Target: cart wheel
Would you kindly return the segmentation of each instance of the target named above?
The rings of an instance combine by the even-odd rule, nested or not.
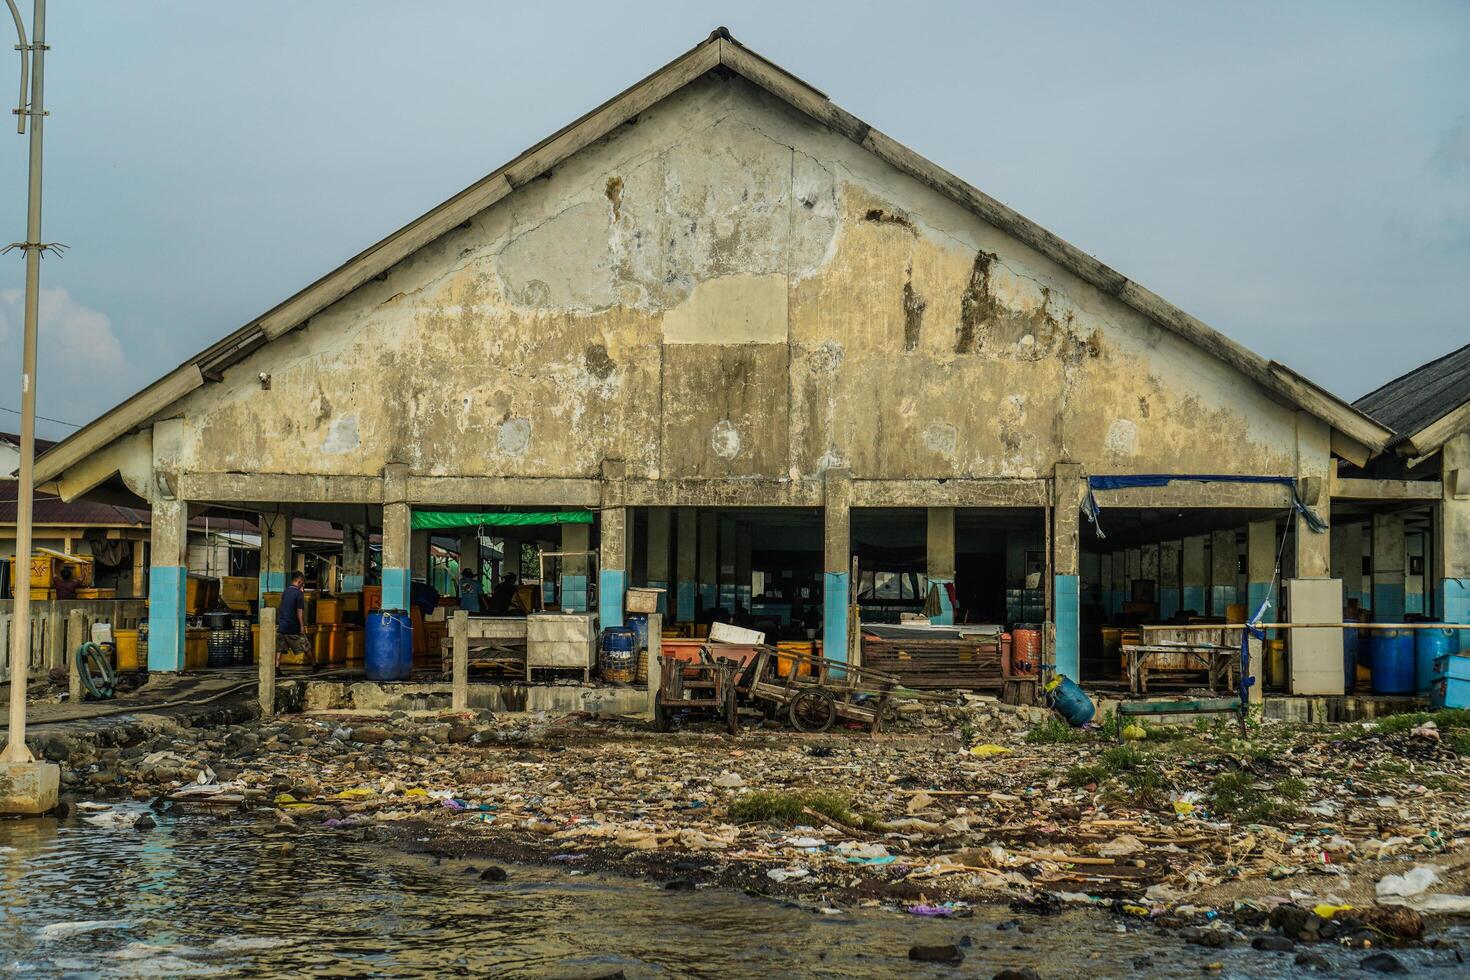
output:
[[[901,714],[897,703],[890,700],[885,703],[881,714],[881,727],[885,730],[889,729],[901,719]]]
[[[654,710],[654,724],[655,730],[662,733],[670,731],[672,726],[672,712],[660,702],[655,699]]]
[[[830,694],[819,690],[809,690],[796,695],[790,703],[788,710],[788,718],[793,727],[804,733],[820,733],[829,730],[836,718],[836,707]]]

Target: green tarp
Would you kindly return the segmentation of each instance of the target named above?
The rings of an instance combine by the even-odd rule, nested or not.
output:
[[[413,510],[412,515],[412,528],[416,530],[469,528],[483,526],[527,526],[561,524],[593,524],[594,514],[589,511],[527,512],[500,512],[478,513],[427,511]]]

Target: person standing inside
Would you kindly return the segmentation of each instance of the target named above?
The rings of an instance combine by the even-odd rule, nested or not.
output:
[[[281,655],[287,651],[304,655],[313,672],[318,669],[306,629],[304,583],[305,577],[302,572],[296,570],[282,595],[278,613],[276,663],[279,670]]]
[[[476,569],[466,567],[462,571],[459,586],[459,595],[460,607],[472,615],[478,615],[482,611],[483,601],[483,587]]]

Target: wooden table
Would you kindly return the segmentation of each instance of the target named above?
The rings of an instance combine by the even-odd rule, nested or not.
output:
[[[1149,670],[1199,670],[1207,673],[1209,690],[1214,691],[1223,686],[1228,690],[1233,676],[1238,670],[1240,653],[1238,649],[1209,643],[1170,643],[1126,644],[1121,647],[1126,659],[1130,693],[1147,692]],[[1167,665],[1150,666],[1150,661],[1167,657],[1174,661]]]

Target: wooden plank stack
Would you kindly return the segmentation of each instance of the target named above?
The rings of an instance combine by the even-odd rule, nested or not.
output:
[[[916,689],[1001,689],[1002,671],[999,639],[968,637],[957,639],[884,639],[868,636],[863,639],[863,666],[896,675],[903,686]]]

